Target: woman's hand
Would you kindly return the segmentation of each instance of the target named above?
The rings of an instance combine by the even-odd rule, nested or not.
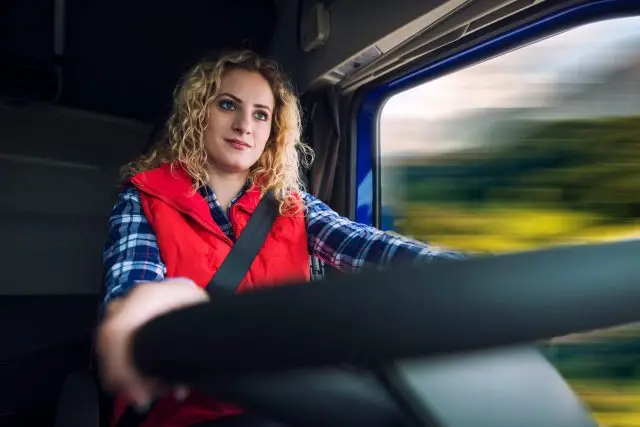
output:
[[[140,407],[146,406],[155,398],[166,392],[168,388],[156,380],[142,377],[133,366],[131,350],[131,340],[134,332],[151,319],[172,310],[208,301],[208,294],[189,279],[177,278],[151,283],[138,284],[126,298],[110,303],[105,318],[97,329],[96,348],[100,375],[105,389],[117,393],[125,393],[133,404]],[[185,397],[185,389],[179,388],[175,390],[177,397]]]

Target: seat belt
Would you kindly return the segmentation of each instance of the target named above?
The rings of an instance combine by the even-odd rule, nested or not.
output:
[[[261,199],[242,232],[221,264],[210,280],[205,289],[212,298],[223,296],[231,296],[235,294],[250,267],[263,245],[270,230],[279,213],[279,207],[277,201],[271,192],[267,192]],[[137,412],[132,406],[127,407],[117,422],[116,427],[139,427],[153,409],[153,405],[144,413]]]
[[[279,212],[278,204],[272,193],[268,192],[262,198],[239,237],[232,247],[229,253],[211,279],[205,290],[213,297],[220,295],[231,295],[235,294],[239,286],[261,248]]]

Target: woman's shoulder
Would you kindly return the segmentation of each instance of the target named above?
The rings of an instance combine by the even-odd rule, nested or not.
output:
[[[138,191],[133,185],[126,185],[119,193],[112,208],[108,221],[110,233],[117,241],[124,234],[140,236],[144,235],[147,236],[153,234],[147,218],[142,207]]]
[[[126,214],[137,214],[142,213],[139,191],[135,186],[129,183],[126,183],[121,185],[111,212],[111,217]]]
[[[318,198],[310,193],[302,190],[297,193],[299,198],[308,214],[311,210],[311,212],[320,211],[331,211],[331,209],[328,205]]]
[[[122,200],[125,201],[140,202],[140,196],[137,188],[130,182],[126,182],[122,184],[121,183],[117,197],[118,201]]]

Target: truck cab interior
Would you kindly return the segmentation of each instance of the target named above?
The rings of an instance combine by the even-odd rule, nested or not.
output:
[[[497,67],[491,81],[473,68],[599,23],[614,23],[596,34],[598,44],[638,29],[640,2],[632,0],[324,0],[272,0],[151,2],[38,0],[9,0],[0,6],[0,224],[2,275],[0,288],[0,427],[106,425],[104,400],[96,383],[73,383],[77,373],[92,372],[92,339],[102,293],[102,253],[108,217],[116,196],[119,168],[150,147],[169,111],[173,87],[190,65],[214,49],[247,48],[279,60],[302,98],[306,141],[317,153],[308,175],[308,190],[350,219],[421,239],[432,229],[416,223],[442,224],[443,218],[425,209],[405,210],[408,198],[455,187],[476,206],[496,191],[486,173],[472,168],[477,185],[465,187],[461,174],[445,168],[413,175],[417,150],[438,138],[420,125],[421,115],[442,106],[429,101],[438,91],[425,91],[418,103],[402,97],[435,81],[468,72],[471,87],[484,87],[489,92],[550,63],[541,53],[517,71]],[[600,424],[631,426],[640,419],[631,393],[614,409],[602,412],[567,376],[552,340],[624,325],[623,332],[640,319],[639,243],[628,232],[623,239],[575,244],[483,247],[474,235],[442,241],[458,249],[495,252],[465,260],[351,275],[328,271],[315,287],[284,287],[166,316],[147,325],[136,341],[136,360],[148,373],[195,384],[292,426],[512,426],[585,427]],[[588,159],[602,160],[615,147],[640,140],[640,77],[640,56],[605,80],[585,80],[588,90],[571,89],[566,102],[586,106],[591,98],[626,117],[625,131]],[[485,115],[457,119],[451,130],[468,135],[486,132],[490,140],[521,135],[490,117],[508,109],[478,104]],[[498,159],[502,182],[515,174],[515,160],[532,154],[527,145],[516,156]],[[253,332],[234,348],[223,339],[234,326]],[[637,375],[637,350],[625,355],[632,389]],[[270,313],[286,312],[299,322],[282,326]],[[579,51],[561,43],[553,49],[565,59]],[[396,105],[409,118],[393,121],[385,110]],[[526,108],[509,108],[506,124],[522,117]],[[197,337],[178,334],[183,327],[209,331]],[[613,199],[625,197],[619,186],[602,192]],[[465,91],[451,105],[476,102]],[[556,144],[588,138],[577,131]],[[617,332],[630,345],[640,341],[634,334]],[[535,159],[555,165],[563,162],[555,155]],[[621,183],[598,169],[600,181]],[[537,108],[537,114],[565,114],[557,110]],[[588,350],[611,358],[611,348]],[[67,391],[80,386],[85,401]],[[620,62],[608,55],[608,70]],[[626,211],[631,219],[637,207],[630,203]],[[171,352],[157,351],[169,340]],[[539,218],[532,210],[529,227]],[[250,316],[260,309],[260,322]],[[185,349],[202,348],[196,356]],[[430,183],[409,188],[407,183]]]

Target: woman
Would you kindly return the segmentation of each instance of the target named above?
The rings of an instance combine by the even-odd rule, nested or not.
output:
[[[312,151],[300,142],[301,127],[298,101],[276,64],[244,50],[199,63],[188,73],[176,92],[166,135],[151,151],[130,164],[124,174],[125,185],[113,210],[109,223],[109,238],[104,254],[106,278],[105,316],[98,329],[97,348],[102,378],[106,388],[118,394],[115,419],[128,403],[141,407],[163,394],[145,420],[144,426],[187,426],[213,419],[227,420],[243,410],[179,388],[177,393],[169,393],[152,379],[141,377],[130,363],[128,344],[133,330],[152,318],[173,309],[207,301],[208,297],[203,288],[224,259],[265,192],[270,191],[277,201],[280,212],[261,250],[239,288],[239,292],[294,280],[309,280],[309,257],[313,256],[342,271],[355,271],[368,266],[381,266],[393,261],[428,260],[438,257],[457,258],[460,254],[438,251],[424,244],[386,233],[341,217],[326,205],[301,189],[300,166],[308,164]]]

